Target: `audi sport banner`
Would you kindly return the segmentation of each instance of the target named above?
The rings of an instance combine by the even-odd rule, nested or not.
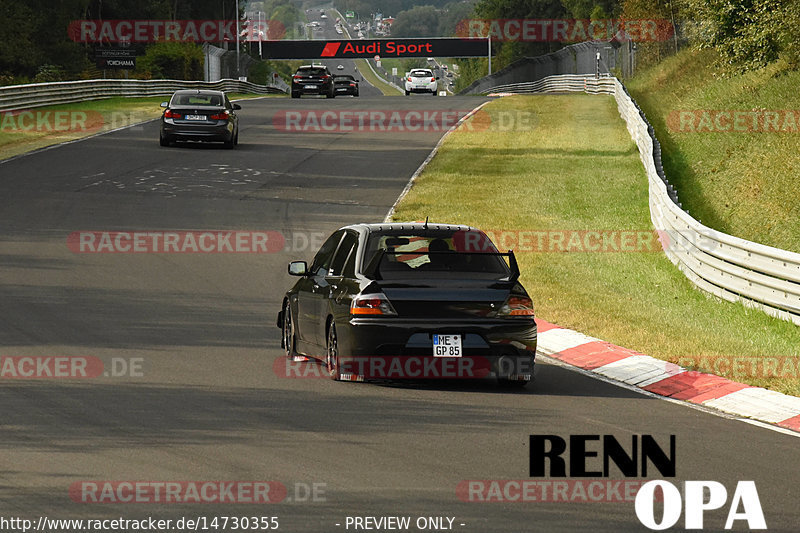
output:
[[[359,58],[389,57],[483,57],[488,55],[488,43],[485,39],[441,38],[411,38],[407,39],[369,39],[328,41],[324,40],[301,40],[267,41],[262,42],[263,56],[273,59]]]

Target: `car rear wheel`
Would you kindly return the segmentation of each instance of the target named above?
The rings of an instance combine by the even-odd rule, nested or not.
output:
[[[296,349],[296,339],[294,325],[291,316],[291,309],[288,301],[284,305],[283,316],[282,341],[286,357],[292,361],[297,354]]]
[[[341,374],[339,362],[338,341],[335,324],[332,320],[328,328],[327,343],[327,349],[326,368],[332,380],[341,380]]]
[[[409,90],[405,90],[405,95],[408,96],[410,95],[410,91]]]
[[[160,146],[165,147],[166,147],[170,146],[171,142],[169,138],[164,136],[160,136],[159,140],[160,144]]]
[[[293,91],[291,93],[291,98],[298,98],[300,97],[300,93]]]

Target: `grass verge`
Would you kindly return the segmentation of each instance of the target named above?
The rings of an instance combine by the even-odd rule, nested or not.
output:
[[[142,98],[121,97],[42,107],[30,109],[30,115],[16,115],[8,113],[0,113],[0,160],[52,145],[85,137],[157,118],[161,115],[160,103],[168,99],[168,95]],[[230,100],[261,97],[263,95],[241,94],[228,94]]]
[[[366,59],[357,59],[355,62],[361,75],[364,79],[366,81],[381,91],[384,96],[398,96],[402,94],[400,90],[393,86],[385,82],[382,78],[378,77],[370,67]]]
[[[713,50],[685,50],[645,71],[626,84],[652,124],[664,150],[664,169],[669,180],[676,186],[680,200],[693,216],[712,228],[750,240],[800,253],[800,197],[797,192],[797,175],[800,170],[800,101],[800,72],[784,72],[780,61],[758,71],[722,78],[715,76],[717,56]],[[774,121],[765,121],[766,112],[778,112]],[[738,123],[733,116],[737,111],[740,117]]]
[[[469,121],[450,136],[397,209],[394,220],[424,220],[469,224],[498,234],[542,230],[651,230],[647,181],[635,147],[617,111],[613,97],[581,95],[539,95],[506,97],[490,103],[471,120],[483,120],[483,127],[470,127]],[[773,358],[790,356],[791,368],[782,367],[777,376],[747,369],[730,374],[728,378],[800,396],[800,328],[737,304],[720,301],[698,291],[659,250],[636,252],[543,252],[516,246],[524,284],[535,301],[538,317],[655,357],[676,362],[712,360],[717,357]],[[525,127],[510,127],[514,121],[508,117],[525,117]],[[698,365],[697,370],[718,371]]]

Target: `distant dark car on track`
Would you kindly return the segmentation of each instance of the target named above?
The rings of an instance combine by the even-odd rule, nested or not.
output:
[[[333,76],[327,66],[321,65],[306,65],[298,68],[292,78],[291,89],[291,98],[298,98],[304,94],[324,95],[329,98],[334,98],[336,95],[334,87]]]
[[[222,142],[228,148],[233,148],[238,142],[238,118],[235,111],[242,108],[237,104],[232,104],[223,92],[210,90],[179,90],[174,93],[169,101],[161,104],[164,109],[161,120],[160,133],[160,146],[167,146],[176,141],[189,141]]]
[[[309,266],[304,260],[289,263],[289,274],[300,278],[285,296],[276,323],[282,330],[282,346],[289,360],[306,357],[322,360],[332,378],[348,380],[445,377],[472,378],[496,377],[503,385],[523,386],[532,380],[537,338],[533,303],[518,279],[519,272],[513,252],[499,253],[484,232],[468,226],[423,223],[357,224],[336,230],[322,245]],[[445,375],[439,371],[448,365],[456,372]]]
[[[355,79],[355,77],[351,75],[334,75],[334,84],[336,95],[351,95],[357,97],[359,96],[359,80]]]

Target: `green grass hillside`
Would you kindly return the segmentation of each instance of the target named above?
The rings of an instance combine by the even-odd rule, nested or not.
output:
[[[686,50],[641,73],[627,83],[630,93],[639,104],[652,124],[662,145],[664,166],[668,179],[676,186],[680,200],[693,216],[712,228],[750,240],[800,253],[800,90],[800,72],[785,72],[780,61],[760,70],[729,77],[715,77],[717,56],[712,50]]]
[[[469,224],[487,230],[501,249],[514,248],[521,268],[521,280],[533,299],[539,317],[625,347],[680,364],[687,360],[708,360],[728,356],[777,361],[776,357],[789,357],[790,370],[760,375],[752,373],[727,374],[729,378],[800,396],[800,377],[796,371],[800,348],[800,328],[791,323],[703,294],[665,257],[659,245],[621,248],[584,246],[585,239],[569,244],[573,237],[598,232],[636,232],[637,236],[652,234],[647,181],[637,150],[619,116],[613,97],[581,95],[521,95],[494,100],[448,137],[397,209],[393,220],[425,220]],[[714,372],[714,368],[698,363],[698,370]]]

